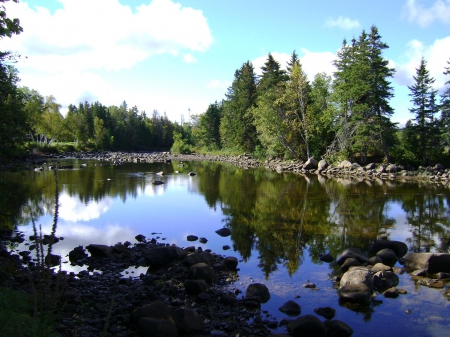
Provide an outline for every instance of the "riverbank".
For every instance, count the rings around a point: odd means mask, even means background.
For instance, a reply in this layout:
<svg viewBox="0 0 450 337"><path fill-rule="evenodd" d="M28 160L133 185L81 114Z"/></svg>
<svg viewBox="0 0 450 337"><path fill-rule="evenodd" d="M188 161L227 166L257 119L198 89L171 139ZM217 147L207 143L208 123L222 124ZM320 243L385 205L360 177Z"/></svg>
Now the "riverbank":
<svg viewBox="0 0 450 337"><path fill-rule="evenodd" d="M445 168L442 164L437 164L433 166L413 168L414 167L394 164L372 163L363 166L346 160L339 163L331 164L324 160L318 161L312 158L306 162L300 161L283 161L279 159L268 159L262 162L247 154L236 156L210 155L191 154L187 155L175 155L168 152L75 152L62 155L50 155L43 157L28 158L27 165L38 169L42 163L54 159L70 158L79 159L93 159L101 161L109 162L115 165L119 165L125 162L145 162L149 163L156 162L167 162L172 160L183 161L200 161L223 162L229 163L246 169L262 167L279 172L290 172L298 174L316 174L332 178L347 177L351 178L364 179L399 180L403 181L414 180L421 180L446 185L450 185L450 168Z"/></svg>

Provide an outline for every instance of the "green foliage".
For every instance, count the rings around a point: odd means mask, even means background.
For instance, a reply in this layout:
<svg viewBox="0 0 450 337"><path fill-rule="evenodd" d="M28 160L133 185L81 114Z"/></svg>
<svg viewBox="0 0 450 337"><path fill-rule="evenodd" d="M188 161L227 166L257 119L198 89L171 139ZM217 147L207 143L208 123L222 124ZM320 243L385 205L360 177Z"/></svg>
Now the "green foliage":
<svg viewBox="0 0 450 337"><path fill-rule="evenodd" d="M175 132L174 132L173 136L174 142L170 150L172 153L177 154L187 154L191 153L191 151L190 147L187 143L186 139L183 139L181 133Z"/></svg>

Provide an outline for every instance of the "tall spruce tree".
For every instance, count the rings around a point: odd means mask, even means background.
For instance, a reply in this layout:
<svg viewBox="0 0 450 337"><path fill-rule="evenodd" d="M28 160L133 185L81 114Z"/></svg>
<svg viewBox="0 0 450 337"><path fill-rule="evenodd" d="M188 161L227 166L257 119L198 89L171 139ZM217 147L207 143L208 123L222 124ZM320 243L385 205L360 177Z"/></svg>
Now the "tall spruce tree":
<svg viewBox="0 0 450 337"><path fill-rule="evenodd" d="M256 96L256 75L252 63L248 61L235 71L234 79L232 84L228 89L225 100L223 104L223 110L220 128L221 142L223 147L236 150L240 150L252 152L255 148L257 144L257 139L256 130L250 110L255 104Z"/></svg>
<svg viewBox="0 0 450 337"><path fill-rule="evenodd" d="M440 126L441 136L442 142L444 146L449 147L450 145L450 78L445 82L446 88L441 96L440 107L441 112L440 121ZM445 69L443 73L445 75L450 76L450 61L446 61L449 66L444 68Z"/></svg>
<svg viewBox="0 0 450 337"><path fill-rule="evenodd" d="M413 107L409 109L411 113L415 115L414 122L411 126L417 133L419 147L415 149L415 155L425 164L429 164L434 158L433 153L436 146L435 142L436 140L437 125L435 115L438 111L438 107L436 103L436 96L437 90L433 89L433 84L435 80L430 74L427 68L427 61L422 57L419 67L416 70L416 76L413 77L414 81L413 85L408 87L410 91L411 100Z"/></svg>

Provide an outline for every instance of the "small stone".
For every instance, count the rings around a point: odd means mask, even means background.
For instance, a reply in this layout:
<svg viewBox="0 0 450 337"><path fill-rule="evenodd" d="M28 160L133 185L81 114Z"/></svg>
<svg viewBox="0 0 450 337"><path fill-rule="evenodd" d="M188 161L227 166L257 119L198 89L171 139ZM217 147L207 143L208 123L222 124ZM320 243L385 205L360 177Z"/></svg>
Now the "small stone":
<svg viewBox="0 0 450 337"><path fill-rule="evenodd" d="M306 288L316 288L316 284L314 283L306 283L308 284L304 284L303 287Z"/></svg>

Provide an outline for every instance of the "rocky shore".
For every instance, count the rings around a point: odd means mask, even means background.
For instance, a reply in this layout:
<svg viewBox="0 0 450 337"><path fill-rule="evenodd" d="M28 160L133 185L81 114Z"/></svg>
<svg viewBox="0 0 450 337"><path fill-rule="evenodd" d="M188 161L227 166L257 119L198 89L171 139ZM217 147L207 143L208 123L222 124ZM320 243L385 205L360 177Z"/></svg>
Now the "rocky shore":
<svg viewBox="0 0 450 337"><path fill-rule="evenodd" d="M115 165L119 165L125 162L144 162L148 163L159 162L170 162L171 160L186 161L200 161L223 162L229 163L246 169L253 168L262 167L279 172L291 172L299 174L317 174L331 178L336 177L346 177L362 179L405 180L424 180L439 184L449 185L450 181L450 168L446 168L440 164L426 167L420 166L416 168L409 166L392 164L374 163L363 165L345 160L339 163L332 164L328 163L325 159L319 160L312 158L305 162L301 161L285 161L278 159L268 159L262 162L247 154L236 156L191 154L187 155L175 155L168 152L147 152L143 153L137 152L75 152L62 155L50 155L38 159L34 158L35 169L40 169L40 164L51 159L71 158L78 159L93 159L108 162Z"/></svg>

